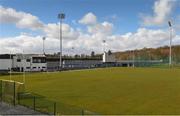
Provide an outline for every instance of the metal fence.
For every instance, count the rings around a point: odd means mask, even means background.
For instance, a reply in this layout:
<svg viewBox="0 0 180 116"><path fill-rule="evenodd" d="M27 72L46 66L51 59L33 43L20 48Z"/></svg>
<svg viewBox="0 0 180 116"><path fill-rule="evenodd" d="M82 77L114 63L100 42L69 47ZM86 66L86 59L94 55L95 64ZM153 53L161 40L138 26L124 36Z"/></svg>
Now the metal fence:
<svg viewBox="0 0 180 116"><path fill-rule="evenodd" d="M0 100L11 104L16 105L17 101L16 101L18 93L21 92L25 91L24 90L24 84L19 82L12 81L6 80L0 80Z"/></svg>
<svg viewBox="0 0 180 116"><path fill-rule="evenodd" d="M35 110L46 114L52 114L56 115L54 114L65 115L88 115L92 114L91 115L95 114L95 113L85 110L76 106L73 106L58 102L55 102L47 99L43 96L41 96L37 94L32 93L28 93L22 92L24 93L19 93L18 96L18 104L22 105Z"/></svg>
<svg viewBox="0 0 180 116"><path fill-rule="evenodd" d="M25 88L23 83L13 81L5 80L0 80L0 100L7 103L15 105L21 105L29 108L42 113L44 114L57 115L55 114L64 115L91 115L96 114L96 113L88 111L78 107L65 104L58 102L56 102L49 100L45 97L34 93L30 93L25 91Z"/></svg>

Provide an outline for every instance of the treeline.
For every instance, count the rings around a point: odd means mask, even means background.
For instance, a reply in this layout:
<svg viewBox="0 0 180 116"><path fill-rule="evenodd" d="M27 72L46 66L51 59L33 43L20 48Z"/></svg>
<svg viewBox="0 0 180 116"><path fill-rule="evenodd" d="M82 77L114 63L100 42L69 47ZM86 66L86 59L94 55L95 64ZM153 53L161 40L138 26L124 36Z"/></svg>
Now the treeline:
<svg viewBox="0 0 180 116"><path fill-rule="evenodd" d="M102 54L97 54L93 51L92 50L91 54L87 55L88 54L80 54L70 55L66 54L61 57L65 58L70 58L83 59L97 59L101 60L102 58ZM51 57L59 57L60 53L59 52L57 53L52 54L54 55L50 54L46 54L46 56Z"/></svg>
<svg viewBox="0 0 180 116"><path fill-rule="evenodd" d="M163 46L165 47L153 48L145 48L137 50L132 51L131 49L131 51L119 52L114 53L116 58L120 60L133 60L131 59L140 60L163 60L163 62L168 62L169 60L169 47L167 46ZM173 63L180 63L180 45L175 45L177 46L172 46L172 59Z"/></svg>

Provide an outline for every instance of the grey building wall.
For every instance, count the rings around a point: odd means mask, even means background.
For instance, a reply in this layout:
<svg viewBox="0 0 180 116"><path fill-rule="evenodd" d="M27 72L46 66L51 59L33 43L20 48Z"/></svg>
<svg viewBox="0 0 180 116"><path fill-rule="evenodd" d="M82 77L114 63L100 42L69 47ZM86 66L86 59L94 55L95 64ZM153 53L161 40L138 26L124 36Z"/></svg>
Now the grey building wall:
<svg viewBox="0 0 180 116"><path fill-rule="evenodd" d="M83 59L63 59L63 64L62 64L64 69L72 69L87 68L92 68L99 64L103 63L102 62L101 60L95 60L87 59L89 60ZM52 59L54 60L48 59L47 62L47 70L50 71L54 71L58 70L59 66L59 60L57 59L58 60Z"/></svg>
<svg viewBox="0 0 180 116"><path fill-rule="evenodd" d="M57 71L59 66L59 61L47 61L47 70L50 71Z"/></svg>
<svg viewBox="0 0 180 116"><path fill-rule="evenodd" d="M101 64L101 60L64 60L63 63L63 67L66 68L90 68L94 67L98 64Z"/></svg>

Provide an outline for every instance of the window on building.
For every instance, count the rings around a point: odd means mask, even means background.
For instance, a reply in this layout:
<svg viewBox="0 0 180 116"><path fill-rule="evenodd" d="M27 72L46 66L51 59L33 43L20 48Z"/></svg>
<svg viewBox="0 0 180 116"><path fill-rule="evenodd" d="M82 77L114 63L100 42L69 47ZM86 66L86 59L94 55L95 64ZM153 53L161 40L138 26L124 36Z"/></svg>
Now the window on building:
<svg viewBox="0 0 180 116"><path fill-rule="evenodd" d="M41 61L41 63L46 63L46 58L42 58Z"/></svg>
<svg viewBox="0 0 180 116"><path fill-rule="evenodd" d="M17 59L17 62L21 62L21 59Z"/></svg>
<svg viewBox="0 0 180 116"><path fill-rule="evenodd" d="M37 63L37 60L35 59L33 59L33 63Z"/></svg>
<svg viewBox="0 0 180 116"><path fill-rule="evenodd" d="M26 67L26 69L30 69L30 67Z"/></svg>
<svg viewBox="0 0 180 116"><path fill-rule="evenodd" d="M33 67L33 69L36 69L36 67Z"/></svg>
<svg viewBox="0 0 180 116"><path fill-rule="evenodd" d="M41 68L45 68L47 67L43 67Z"/></svg>
<svg viewBox="0 0 180 116"><path fill-rule="evenodd" d="M46 63L46 58L44 57L33 57L33 58L32 62L35 63Z"/></svg>
<svg viewBox="0 0 180 116"><path fill-rule="evenodd" d="M26 59L26 62L30 62L31 60L30 59Z"/></svg>

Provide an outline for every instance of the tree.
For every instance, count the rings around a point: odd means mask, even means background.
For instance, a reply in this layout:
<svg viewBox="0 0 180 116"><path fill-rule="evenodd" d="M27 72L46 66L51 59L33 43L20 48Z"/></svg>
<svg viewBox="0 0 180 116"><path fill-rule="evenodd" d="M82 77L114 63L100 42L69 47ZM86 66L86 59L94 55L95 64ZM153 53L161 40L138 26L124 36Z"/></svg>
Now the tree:
<svg viewBox="0 0 180 116"><path fill-rule="evenodd" d="M80 55L77 54L73 56L76 58L80 58Z"/></svg>
<svg viewBox="0 0 180 116"><path fill-rule="evenodd" d="M93 50L91 53L91 57L94 57L95 56L95 52Z"/></svg>
<svg viewBox="0 0 180 116"><path fill-rule="evenodd" d="M112 53L110 49L108 52L108 55L111 55Z"/></svg>

